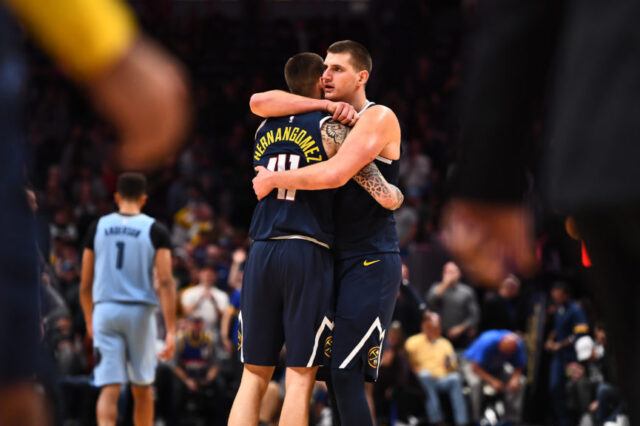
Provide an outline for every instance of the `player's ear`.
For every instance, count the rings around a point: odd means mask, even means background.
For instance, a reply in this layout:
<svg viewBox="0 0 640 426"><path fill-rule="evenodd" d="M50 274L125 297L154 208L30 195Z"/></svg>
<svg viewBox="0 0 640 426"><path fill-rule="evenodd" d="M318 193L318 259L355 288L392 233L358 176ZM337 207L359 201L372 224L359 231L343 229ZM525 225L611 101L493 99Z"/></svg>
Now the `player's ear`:
<svg viewBox="0 0 640 426"><path fill-rule="evenodd" d="M118 204L118 207L121 201L121 197L119 193L117 192L115 192L114 195L114 200L117 206Z"/></svg>
<svg viewBox="0 0 640 426"><path fill-rule="evenodd" d="M143 194L140 199L139 201L139 205L141 209L146 203L148 198L147 194Z"/></svg>
<svg viewBox="0 0 640 426"><path fill-rule="evenodd" d="M363 70L358 73L358 83L361 85L366 85L367 82L369 77L369 72L365 70Z"/></svg>

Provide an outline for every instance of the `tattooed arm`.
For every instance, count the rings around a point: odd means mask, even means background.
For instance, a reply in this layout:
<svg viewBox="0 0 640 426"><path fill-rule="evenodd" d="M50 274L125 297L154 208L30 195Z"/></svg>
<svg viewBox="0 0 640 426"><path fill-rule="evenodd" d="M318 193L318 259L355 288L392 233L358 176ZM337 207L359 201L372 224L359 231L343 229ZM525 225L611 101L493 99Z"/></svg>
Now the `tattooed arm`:
<svg viewBox="0 0 640 426"><path fill-rule="evenodd" d="M394 185L388 183L376 165L372 162L365 166L352 178L364 189L382 206L390 210L395 210L400 207L404 199L402 192ZM349 133L350 128L331 120L324 123L321 129L322 141L327 154L330 158L338 151Z"/></svg>

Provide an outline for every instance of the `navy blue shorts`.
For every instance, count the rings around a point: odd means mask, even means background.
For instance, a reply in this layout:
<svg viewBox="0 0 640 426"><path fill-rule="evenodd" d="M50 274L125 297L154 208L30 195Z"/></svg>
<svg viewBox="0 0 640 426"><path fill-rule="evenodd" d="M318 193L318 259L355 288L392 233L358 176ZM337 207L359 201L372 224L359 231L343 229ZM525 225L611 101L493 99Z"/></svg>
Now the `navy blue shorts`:
<svg viewBox="0 0 640 426"><path fill-rule="evenodd" d="M377 377L382 345L386 331L391 321L401 282L401 259L398 253L382 253L336 261L336 303L335 321L331 353L331 369L356 369L362 371L367 381L375 381Z"/></svg>
<svg viewBox="0 0 640 426"><path fill-rule="evenodd" d="M31 213L28 209L23 189L19 187L9 189L0 184L0 204L3 208L0 212L0 228L3 232L0 242L0 386L27 379L32 379L35 373L39 350L40 331L39 322L39 265L37 259L34 224Z"/></svg>
<svg viewBox="0 0 640 426"><path fill-rule="evenodd" d="M286 346L286 365L294 367L309 367L324 364L324 343L329 338L332 326L331 306L333 298L334 259L329 250L312 242L296 239L256 241L252 246L245 265L239 319L240 360L246 364L276 366L284 342Z"/></svg>

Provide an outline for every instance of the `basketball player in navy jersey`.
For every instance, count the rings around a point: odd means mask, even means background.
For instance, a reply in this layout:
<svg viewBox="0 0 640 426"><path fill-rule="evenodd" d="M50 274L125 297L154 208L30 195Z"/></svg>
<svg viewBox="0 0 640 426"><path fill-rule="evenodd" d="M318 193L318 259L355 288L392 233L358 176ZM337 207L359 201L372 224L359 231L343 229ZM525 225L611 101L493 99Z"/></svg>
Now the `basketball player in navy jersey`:
<svg viewBox="0 0 640 426"><path fill-rule="evenodd" d="M383 341L390 322L401 280L401 265L394 219L391 212L380 207L360 188L349 180L364 166L373 160L389 183L396 183L398 178L400 150L400 126L394 113L389 108L367 101L365 89L372 66L370 54L361 44L347 40L331 44L324 62L326 67L322 79L326 100L309 99L278 91L274 91L253 95L251 104L253 112L262 116L273 116L326 109L327 100L348 102L360 113L357 122L338 153L328 161L302 169L276 172L261 167L253 182L256 194L260 200L277 187L308 190L342 187L337 192L335 212L336 218L336 278L337 302L332 347L330 391L334 399L334 422L345 426L360 425L371 425L372 421L365 395L364 382L376 380Z"/></svg>
<svg viewBox="0 0 640 426"><path fill-rule="evenodd" d="M258 203L252 219L250 235L254 241L245 266L240 315L240 359L245 365L241 384L230 415L229 425L257 425L260 404L284 341L287 349L286 393L280 424L297 425L308 424L309 402L318 366L324 362L325 348L333 325L331 311L333 303L334 259L330 250L334 245L334 223L333 210L335 191L299 191L278 187ZM254 163L272 170L300 169L324 161L333 156L348 134L348 127L333 121L325 112L311 112L303 114L266 119L255 134ZM290 58L285 67L285 79L292 92L320 98L322 94L321 77L324 67L322 58L316 54L302 53ZM387 183L375 165L369 164L354 179L366 189L365 195L389 208L398 208L403 197L397 188Z"/></svg>
<svg viewBox="0 0 640 426"><path fill-rule="evenodd" d="M160 299L166 326L165 347L157 356L164 360L172 359L175 346L175 320L176 290L172 272L170 235L165 227L140 211L148 198L145 193L146 180L141 173L123 173L119 178L115 199L118 206L118 212L103 216L91 226L85 239L85 248L83 253L80 298L89 336L93 337L96 360L94 375L94 385L102 388L97 405L98 426L117 424L117 403L121 385L130 381L134 402L134 425L139 426L152 426L154 417L152 389L156 367L156 331L155 310L159 303L154 288L154 269L158 285L158 295Z"/></svg>

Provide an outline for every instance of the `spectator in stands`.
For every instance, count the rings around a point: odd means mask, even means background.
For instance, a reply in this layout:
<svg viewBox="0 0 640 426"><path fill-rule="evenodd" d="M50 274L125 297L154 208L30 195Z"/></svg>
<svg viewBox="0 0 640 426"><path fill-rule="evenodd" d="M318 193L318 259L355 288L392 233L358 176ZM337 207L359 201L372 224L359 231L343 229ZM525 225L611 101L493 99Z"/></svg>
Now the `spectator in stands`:
<svg viewBox="0 0 640 426"><path fill-rule="evenodd" d="M526 316L528 312L520 296L520 281L515 275L510 275L502 281L498 291L490 291L486 293L481 309L482 317L480 329L483 331L494 329L504 329L514 331L520 333L524 332L526 324Z"/></svg>
<svg viewBox="0 0 640 426"><path fill-rule="evenodd" d="M423 316L422 327L422 332L407 339L405 346L413 370L420 380L424 389L427 393L426 406L429 422L436 424L440 423L444 420L439 398L439 394L443 393L449 397L453 412L454 420L456 425L463 425L468 423L468 413L462 390L462 379L458 371L458 365L454 348L448 340L442 337L442 333L439 314L426 311Z"/></svg>
<svg viewBox="0 0 640 426"><path fill-rule="evenodd" d="M526 354L524 344L521 338L508 330L490 330L481 334L464 353L465 363L463 369L467 382L471 388L470 394L473 421L481 421L484 392L483 388L485 384L490 386L493 392L499 394L503 397L506 411L504 420L519 423L521 415L525 381L523 371L526 365Z"/></svg>
<svg viewBox="0 0 640 426"><path fill-rule="evenodd" d="M551 307L553 328L549 335L545 344L545 349L550 352L552 356L549 374L549 391L556 423L561 426L565 426L569 424L566 408L565 388L566 388L567 367L569 363L576 361L576 353L573 345L579 337L588 333L589 329L584 312L578 304L570 299L570 292L568 284L562 281L558 281L552 285L551 296L554 303Z"/></svg>
<svg viewBox="0 0 640 426"><path fill-rule="evenodd" d="M420 220L419 208L421 204L420 189L415 188L407 190L405 201L401 207L393 213L396 223L396 229L398 236L399 246L402 255L406 255L408 252L408 245L414 241L418 232L419 218Z"/></svg>
<svg viewBox="0 0 640 426"><path fill-rule="evenodd" d="M429 180L431 169L431 161L429 157L422 152L423 146L420 139L413 137L409 144L409 149L406 155L402 156L400 164L400 182L408 192L416 189L420 195L424 194L429 184Z"/></svg>
<svg viewBox="0 0 640 426"><path fill-rule="evenodd" d="M230 269L228 286L234 289L230 299L230 303L223 315L221 323L221 336L223 345L226 351L229 355L233 354L235 349L239 347L239 321L238 317L240 309L241 290L244 264L247 254L243 248L239 248L233 253L231 269Z"/></svg>
<svg viewBox="0 0 640 426"><path fill-rule="evenodd" d="M219 325L223 313L229 305L229 298L227 294L215 287L216 278L216 274L212 265L205 265L198 272L199 283L184 290L180 296L182 311L184 315L196 315L203 319L206 331L211 333L216 344L220 343Z"/></svg>
<svg viewBox="0 0 640 426"><path fill-rule="evenodd" d="M187 398L195 402L199 409L204 411L209 424L221 424L220 419L227 416L222 409L224 405L221 396L221 383L216 381L219 370L217 363L211 334L205 329L203 319L196 314L188 318L186 330L178 335L174 360L175 364L173 368L174 373L178 380L174 393L174 406L176 419L181 419Z"/></svg>
<svg viewBox="0 0 640 426"><path fill-rule="evenodd" d="M476 334L480 318L480 313L476 295L470 286L460 282L461 274L460 270L456 264L450 261L443 266L442 282L432 285L427 295L427 302L429 309L439 314L442 320L442 327L444 334L453 344L456 349L465 349Z"/></svg>

